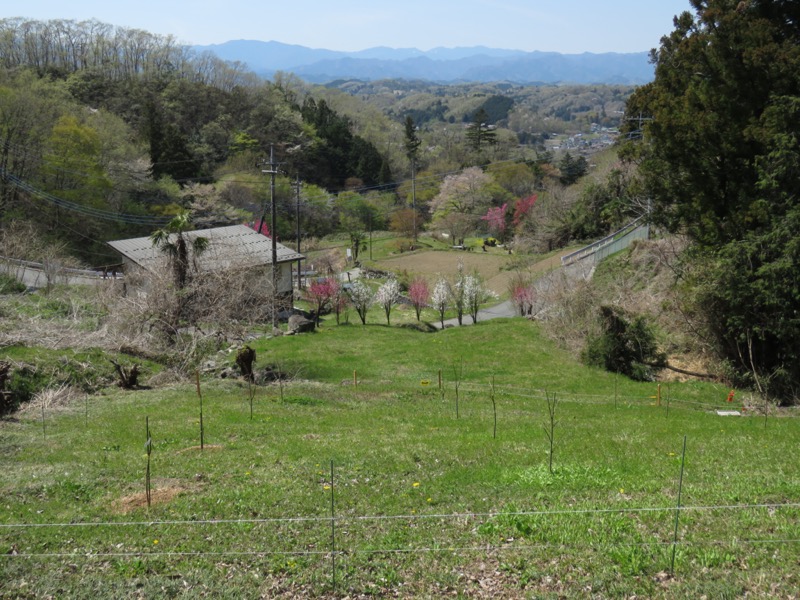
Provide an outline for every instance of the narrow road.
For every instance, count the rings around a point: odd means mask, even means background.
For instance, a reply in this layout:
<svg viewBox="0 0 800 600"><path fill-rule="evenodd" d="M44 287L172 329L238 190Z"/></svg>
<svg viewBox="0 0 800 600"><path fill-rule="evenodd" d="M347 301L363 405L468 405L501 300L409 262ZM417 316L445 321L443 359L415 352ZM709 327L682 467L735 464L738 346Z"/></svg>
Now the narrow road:
<svg viewBox="0 0 800 600"><path fill-rule="evenodd" d="M497 318L507 318L517 316L513 303L509 299L489 308L478 310L477 321L480 322ZM449 327L458 326L458 318L452 318L444 321L445 328ZM474 324L471 316L465 314L462 319L462 325L468 325ZM441 329L441 322L432 323L437 329Z"/></svg>

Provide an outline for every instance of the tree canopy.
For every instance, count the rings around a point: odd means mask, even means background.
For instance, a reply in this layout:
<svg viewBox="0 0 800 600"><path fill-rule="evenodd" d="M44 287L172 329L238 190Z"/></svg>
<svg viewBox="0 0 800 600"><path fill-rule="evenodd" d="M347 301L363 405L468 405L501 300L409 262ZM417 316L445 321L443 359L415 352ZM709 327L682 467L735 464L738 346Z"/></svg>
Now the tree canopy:
<svg viewBox="0 0 800 600"><path fill-rule="evenodd" d="M797 236L800 208L797 192L800 173L800 6L797 2L762 0L691 0L695 13L686 12L675 19L675 28L652 54L656 69L655 81L639 89L628 102L628 133L642 132L642 139L628 155L638 161L654 203L655 218L673 230L684 229L704 253L708 266L701 305L708 313L721 355L730 362L739 380L753 383L766 393L777 394L784 399L797 396L800 389L800 289L797 282L800 254Z"/></svg>

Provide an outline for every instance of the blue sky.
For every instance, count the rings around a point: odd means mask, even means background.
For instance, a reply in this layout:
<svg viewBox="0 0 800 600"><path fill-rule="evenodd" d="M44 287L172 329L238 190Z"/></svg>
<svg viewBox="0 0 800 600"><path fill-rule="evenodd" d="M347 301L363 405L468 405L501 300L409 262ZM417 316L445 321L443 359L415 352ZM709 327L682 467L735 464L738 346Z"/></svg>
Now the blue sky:
<svg viewBox="0 0 800 600"><path fill-rule="evenodd" d="M173 35L182 43L206 45L239 39L273 41L334 50L354 51L379 46L428 50L432 48L481 45L498 48L550 51L566 53L647 51L658 46L660 38L671 31L673 16L691 8L689 0L407 0L387 2L379 0L284 0L279 2L243 0L139 0L132 2L109 0L29 0L5 9L5 16L26 17L40 20L61 18L79 20L93 18L114 25Z"/></svg>

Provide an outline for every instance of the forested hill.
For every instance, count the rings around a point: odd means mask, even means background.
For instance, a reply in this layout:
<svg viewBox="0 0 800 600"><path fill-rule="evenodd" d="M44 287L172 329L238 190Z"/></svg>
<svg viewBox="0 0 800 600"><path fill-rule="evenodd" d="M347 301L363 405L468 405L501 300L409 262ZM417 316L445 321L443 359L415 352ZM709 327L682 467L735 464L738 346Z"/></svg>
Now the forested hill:
<svg viewBox="0 0 800 600"><path fill-rule="evenodd" d="M278 70L291 72L310 82L323 83L338 79L359 79L368 81L389 78L418 79L440 82L488 82L504 80L521 84L544 83L601 84L640 84L653 80L653 69L646 52L633 53L567 54L552 52L529 52L481 47L461 48L438 48L425 52L415 49L374 48L356 52L341 52L263 41L238 40L215 45L194 47L199 51L209 51L222 59L242 62L258 74L271 78Z"/></svg>
<svg viewBox="0 0 800 600"><path fill-rule="evenodd" d="M544 144L551 135L588 130L591 123L608 128L617 127L630 89L622 86L527 88L507 84L441 87L392 80L371 86L317 87L282 73L267 82L236 63L178 45L173 38L94 22L2 20L0 25L0 220L31 219L97 265L91 251L100 251L107 239L148 234L146 217L165 217L190 207L201 226L243 221L263 211L266 191L263 162L273 147L279 172L278 195L281 202L294 203L290 178L304 181L303 228L309 235L322 235L342 225L341 210L330 216L339 194L350 193L349 205L360 206L367 193L384 193L382 219L373 218L373 224L387 223L392 209L405 205L410 165L404 145L404 120L410 117L418 126L422 143L416 168L433 183L423 192L431 198L445 174L469 166L508 161L537 161L535 168L558 178L558 169L542 170L541 165L556 158L546 153ZM492 127L490 144L472 144L467 133L475 123ZM358 207L357 221L364 221L366 213Z"/></svg>

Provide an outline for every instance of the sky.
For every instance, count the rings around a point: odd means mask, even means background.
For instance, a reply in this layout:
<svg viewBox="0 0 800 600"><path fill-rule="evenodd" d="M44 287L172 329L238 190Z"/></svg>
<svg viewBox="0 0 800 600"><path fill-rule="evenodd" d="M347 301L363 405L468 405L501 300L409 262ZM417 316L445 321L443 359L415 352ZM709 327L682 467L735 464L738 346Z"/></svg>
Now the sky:
<svg viewBox="0 0 800 600"><path fill-rule="evenodd" d="M239 39L269 41L342 51L355 51L380 46L426 50L438 47L482 46L529 51L551 51L564 53L641 52L657 47L661 37L671 32L673 16L692 8L688 0L396 0L294 0L254 2L250 0L137 0L133 2L101 0L28 0L3 11L5 17L24 17L38 20L61 19L81 20L94 19L120 27L141 29L158 34L174 36L178 42L193 45L211 45Z"/></svg>

